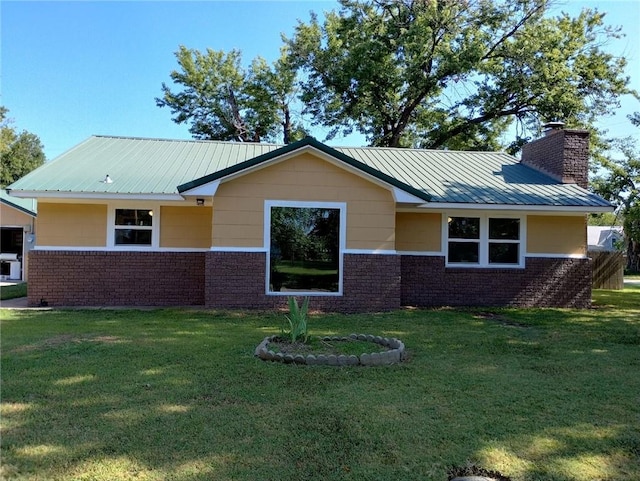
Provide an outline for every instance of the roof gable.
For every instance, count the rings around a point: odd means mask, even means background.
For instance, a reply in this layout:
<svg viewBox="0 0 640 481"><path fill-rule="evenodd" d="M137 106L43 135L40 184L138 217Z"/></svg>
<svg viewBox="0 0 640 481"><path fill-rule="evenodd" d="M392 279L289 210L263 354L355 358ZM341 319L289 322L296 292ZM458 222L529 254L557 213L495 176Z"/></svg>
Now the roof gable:
<svg viewBox="0 0 640 481"><path fill-rule="evenodd" d="M0 192L0 203L7 206L15 209L23 213L33 217L37 217L37 203L35 199L23 199L10 196L3 188Z"/></svg>
<svg viewBox="0 0 640 481"><path fill-rule="evenodd" d="M306 138L229 167L178 186L178 192L182 194L207 184L248 172L282 158L309 150L314 150L333 158L362 173L394 188L398 189L418 198L419 201L431 201L431 196L423 190L418 189L396 179L357 160L310 137Z"/></svg>

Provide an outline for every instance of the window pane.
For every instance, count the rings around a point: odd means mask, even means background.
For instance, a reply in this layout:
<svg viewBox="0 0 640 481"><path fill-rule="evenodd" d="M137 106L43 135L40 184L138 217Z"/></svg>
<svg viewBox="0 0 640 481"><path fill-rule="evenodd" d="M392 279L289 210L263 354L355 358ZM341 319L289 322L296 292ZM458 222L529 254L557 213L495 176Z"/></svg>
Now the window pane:
<svg viewBox="0 0 640 481"><path fill-rule="evenodd" d="M462 217L450 217L448 224L449 224L448 231L449 238L472 239L479 239L480 225L480 218Z"/></svg>
<svg viewBox="0 0 640 481"><path fill-rule="evenodd" d="M448 263L478 263L479 259L479 243L475 242L449 242Z"/></svg>
<svg viewBox="0 0 640 481"><path fill-rule="evenodd" d="M152 211L148 209L137 210L135 209L116 209L116 215L115 224L121 226L131 225L140 226L152 226Z"/></svg>
<svg viewBox="0 0 640 481"><path fill-rule="evenodd" d="M140 230L132 229L115 229L115 245L151 245L152 230L144 229Z"/></svg>
<svg viewBox="0 0 640 481"><path fill-rule="evenodd" d="M489 243L489 263L498 264L519 264L519 243Z"/></svg>
<svg viewBox="0 0 640 481"><path fill-rule="evenodd" d="M520 219L496 218L489 218L489 238L492 239L519 240L520 224Z"/></svg>
<svg viewBox="0 0 640 481"><path fill-rule="evenodd" d="M271 292L299 291L339 292L339 253L340 209L272 207L270 232L271 238L269 283Z"/></svg>

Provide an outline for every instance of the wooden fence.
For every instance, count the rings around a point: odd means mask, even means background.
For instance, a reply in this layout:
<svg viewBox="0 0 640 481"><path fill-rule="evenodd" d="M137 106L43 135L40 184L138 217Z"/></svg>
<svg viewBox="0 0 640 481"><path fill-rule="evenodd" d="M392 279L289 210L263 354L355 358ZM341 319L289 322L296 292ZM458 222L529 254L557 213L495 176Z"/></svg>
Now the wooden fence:
<svg viewBox="0 0 640 481"><path fill-rule="evenodd" d="M623 252L595 251L589 251L588 256L592 259L593 273L593 278L592 287L595 289L612 289L616 290L623 289L624 278L623 278L626 261Z"/></svg>

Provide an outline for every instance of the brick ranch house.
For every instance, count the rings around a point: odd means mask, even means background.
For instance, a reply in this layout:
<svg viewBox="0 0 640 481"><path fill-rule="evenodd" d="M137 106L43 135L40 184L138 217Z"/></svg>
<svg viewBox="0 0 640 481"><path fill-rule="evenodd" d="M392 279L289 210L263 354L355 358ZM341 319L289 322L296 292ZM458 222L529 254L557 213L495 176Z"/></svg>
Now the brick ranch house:
<svg viewBox="0 0 640 481"><path fill-rule="evenodd" d="M284 305L288 295L310 295L313 308L349 312L390 310L405 306L480 305L589 307L591 300L591 266L586 254L586 213L612 211L610 203L587 191L588 132L580 130L549 129L543 137L525 146L521 161L505 153L440 151L385 148L332 148L311 138L287 145L126 138L93 136L10 186L11 196L38 199L36 247L29 253L29 305L47 302L49 306L100 305L203 305L210 308L272 308Z"/></svg>

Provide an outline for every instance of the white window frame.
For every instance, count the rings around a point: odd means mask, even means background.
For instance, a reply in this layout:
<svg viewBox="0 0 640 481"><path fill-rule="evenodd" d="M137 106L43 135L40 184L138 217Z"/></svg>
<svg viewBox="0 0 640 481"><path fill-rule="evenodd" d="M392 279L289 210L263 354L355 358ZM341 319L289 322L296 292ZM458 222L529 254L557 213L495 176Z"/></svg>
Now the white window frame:
<svg viewBox="0 0 640 481"><path fill-rule="evenodd" d="M526 237L526 216L512 213L497 213L479 214L475 212L464 211L466 212L449 212L444 214L442 218L443 222L442 227L442 243L445 256L445 266L453 268L512 268L521 269L525 267ZM448 218L460 217L477 218L480 220L480 226L479 239L462 239L452 238L451 241L470 242L477 242L479 245L479 259L478 263L467 263L449 262L449 233ZM497 218L515 219L519 219L519 240L495 239L489 239L489 219L499 219ZM501 264L489 262L489 243L510 243L519 245L518 262L513 264Z"/></svg>
<svg viewBox="0 0 640 481"><path fill-rule="evenodd" d="M264 248L266 252L265 294L269 296L293 296L337 297L343 295L343 275L344 253L346 246L346 217L347 205L343 202L326 202L304 201L274 200L265 200L264 209ZM299 291L291 292L270 291L269 287L271 248L271 207L313 208L330 209L335 209L339 210L340 221L339 230L339 267L338 292L319 292L315 291L303 292Z"/></svg>
<svg viewBox="0 0 640 481"><path fill-rule="evenodd" d="M107 225L108 223L106 246L108 250L127 251L143 251L158 250L159 246L160 220L160 205L155 203L142 204L122 202L123 203L112 203L108 204ZM116 211L121 209L142 210L147 210L152 212L151 241L151 245L141 245L137 244L119 245L115 243L115 236L116 230L124 227L115 225L116 215ZM125 226L134 230L150 230L147 226L142 227L136 226Z"/></svg>

